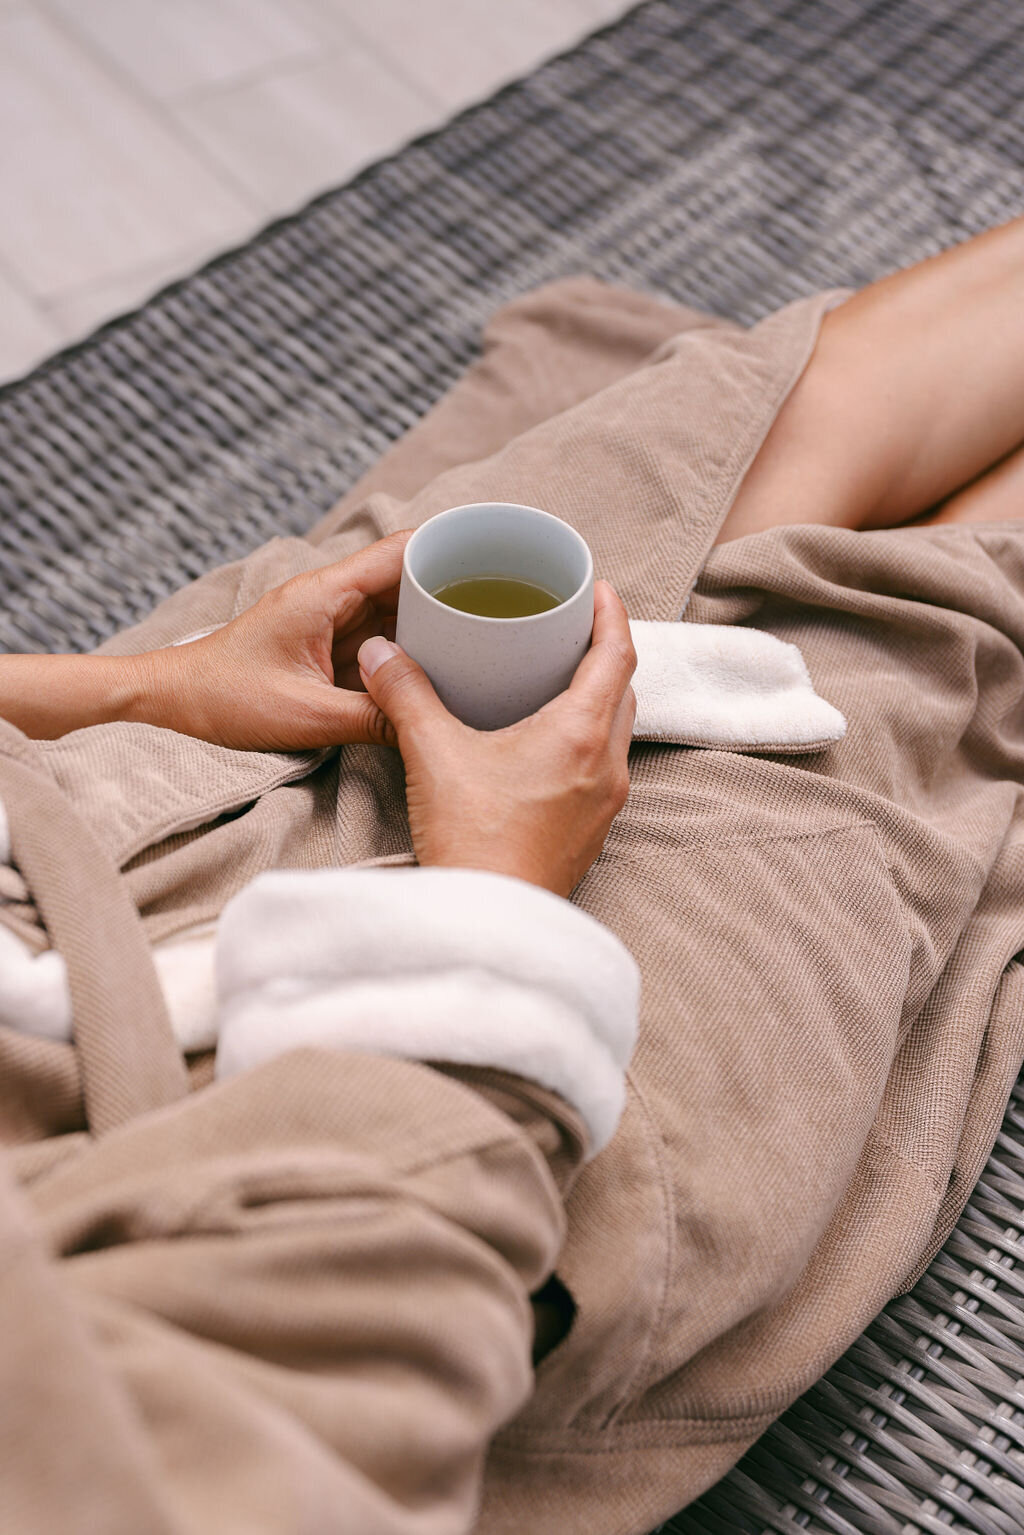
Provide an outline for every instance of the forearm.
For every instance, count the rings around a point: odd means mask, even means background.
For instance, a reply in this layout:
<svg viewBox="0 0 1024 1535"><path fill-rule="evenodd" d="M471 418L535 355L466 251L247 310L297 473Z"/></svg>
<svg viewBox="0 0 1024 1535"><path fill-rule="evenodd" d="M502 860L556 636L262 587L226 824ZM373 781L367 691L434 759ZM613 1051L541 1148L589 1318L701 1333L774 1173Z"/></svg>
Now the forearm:
<svg viewBox="0 0 1024 1535"><path fill-rule="evenodd" d="M166 708L165 691L159 681L159 670L148 656L105 657L86 655L15 655L0 656L0 715L34 739L52 739L85 726L126 719L162 723Z"/></svg>

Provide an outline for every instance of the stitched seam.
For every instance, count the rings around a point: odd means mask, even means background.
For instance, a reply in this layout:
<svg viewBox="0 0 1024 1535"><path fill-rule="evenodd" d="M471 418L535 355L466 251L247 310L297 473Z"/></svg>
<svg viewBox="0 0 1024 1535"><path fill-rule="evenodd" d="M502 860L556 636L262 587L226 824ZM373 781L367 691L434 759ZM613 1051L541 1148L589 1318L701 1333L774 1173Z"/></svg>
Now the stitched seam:
<svg viewBox="0 0 1024 1535"><path fill-rule="evenodd" d="M154 821L142 829L133 826L134 837L117 856L120 867L129 862L141 852L173 836L183 821L199 832L220 816L245 804L256 803L277 789L300 781L316 772L337 749L325 748L311 753L290 754L301 759L297 766L285 767L261 781L248 785L244 794L238 787L227 789L211 801L197 800L190 814L183 807L162 822ZM253 753L256 758L263 754Z"/></svg>
<svg viewBox="0 0 1024 1535"><path fill-rule="evenodd" d="M823 839L858 829L868 829L878 833L878 828L872 820L864 819L833 827L802 832L739 835L734 837L704 838L692 841L679 840L672 845L699 853L705 849L726 846L758 846L781 842L793 842Z"/></svg>
<svg viewBox="0 0 1024 1535"><path fill-rule="evenodd" d="M439 1155L426 1154L418 1160L408 1163L398 1163L395 1167L396 1174L401 1177L414 1176L421 1172L443 1167L464 1157L484 1153L504 1147L509 1147L534 1153L546 1165L543 1155L525 1133L510 1122L510 1129L506 1132L498 1133L485 1140L478 1140Z"/></svg>
<svg viewBox="0 0 1024 1535"><path fill-rule="evenodd" d="M648 1330L642 1354L619 1394L618 1401L601 1423L601 1428L606 1429L612 1425L634 1398L638 1381L643 1383L644 1391L649 1385L653 1369L650 1363L656 1342L660 1335L668 1303L670 1273L674 1254L675 1206L664 1158L664 1142L655 1120L632 1072L626 1071L626 1077L632 1088L648 1131L648 1144L657 1172L661 1198L662 1226L664 1261L662 1268L659 1298L654 1318Z"/></svg>
<svg viewBox="0 0 1024 1535"><path fill-rule="evenodd" d="M778 1419L779 1411L772 1410L749 1416L729 1417L714 1416L710 1417L680 1416L664 1418L630 1419L626 1425L616 1425L625 1437L625 1442L577 1446L562 1443L552 1446L551 1441L555 1436L549 1431L505 1431L500 1438L493 1441L488 1451L489 1457L518 1457L522 1455L563 1459L570 1456L606 1456L610 1454L631 1455L643 1450L646 1446L635 1442L643 1437L642 1433L632 1434L633 1429L661 1428L667 1431L688 1427L714 1430L721 1442L732 1442L748 1432L760 1432ZM534 1433L544 1442L533 1443ZM667 1446L648 1446L652 1448L663 1448Z"/></svg>
<svg viewBox="0 0 1024 1535"><path fill-rule="evenodd" d="M886 1152L906 1168L916 1174L921 1181L927 1184L941 1196L945 1194L948 1182L934 1179L912 1158L898 1148L883 1133L872 1131L865 1142L878 1147Z"/></svg>

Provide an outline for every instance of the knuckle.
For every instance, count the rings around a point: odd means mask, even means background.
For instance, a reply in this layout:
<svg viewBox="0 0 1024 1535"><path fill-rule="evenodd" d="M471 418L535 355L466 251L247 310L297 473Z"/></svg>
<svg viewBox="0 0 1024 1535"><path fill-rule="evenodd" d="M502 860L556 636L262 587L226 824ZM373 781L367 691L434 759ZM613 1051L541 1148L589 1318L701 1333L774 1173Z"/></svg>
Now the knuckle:
<svg viewBox="0 0 1024 1535"><path fill-rule="evenodd" d="M581 710L575 710L562 720L560 728L560 740L564 750L574 760L587 753L591 745L593 734L593 724L590 715Z"/></svg>
<svg viewBox="0 0 1024 1535"><path fill-rule="evenodd" d="M608 641L608 651L610 659L620 668L628 671L631 676L635 669L637 661L636 651L631 639L627 635L617 636Z"/></svg>
<svg viewBox="0 0 1024 1535"><path fill-rule="evenodd" d="M287 604L294 589L292 585L292 579L268 590L258 599L259 605L266 611L273 611Z"/></svg>
<svg viewBox="0 0 1024 1535"><path fill-rule="evenodd" d="M593 754L595 733L593 720L588 716L581 715L572 721L567 732L567 743L575 757L586 758Z"/></svg>
<svg viewBox="0 0 1024 1535"><path fill-rule="evenodd" d="M373 709L368 717L368 732L374 744L386 746L397 746L397 734L391 722L381 710Z"/></svg>
<svg viewBox="0 0 1024 1535"><path fill-rule="evenodd" d="M278 597L286 599L318 585L324 573L323 568L318 567L311 570L298 572L272 589L272 593Z"/></svg>
<svg viewBox="0 0 1024 1535"><path fill-rule="evenodd" d="M396 656L389 660L374 675L373 681L377 681L380 691L385 692L389 701L400 700L413 696L416 690L416 675L412 668L402 662L401 658Z"/></svg>
<svg viewBox="0 0 1024 1535"><path fill-rule="evenodd" d="M272 588L260 599L265 611L279 621L292 614L303 609L307 602L310 589L309 582L309 573L301 573Z"/></svg>
<svg viewBox="0 0 1024 1535"><path fill-rule="evenodd" d="M570 739L571 755L578 774L589 781L597 780L603 775L605 742L594 725L590 724L578 729Z"/></svg>

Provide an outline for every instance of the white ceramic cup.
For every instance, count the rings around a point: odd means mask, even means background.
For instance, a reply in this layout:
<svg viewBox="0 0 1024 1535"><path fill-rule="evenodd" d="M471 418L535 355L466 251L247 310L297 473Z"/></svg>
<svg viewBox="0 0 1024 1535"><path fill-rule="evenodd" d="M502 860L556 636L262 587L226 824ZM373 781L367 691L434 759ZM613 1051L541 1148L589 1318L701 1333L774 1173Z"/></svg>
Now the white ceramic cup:
<svg viewBox="0 0 1024 1535"><path fill-rule="evenodd" d="M537 508L509 503L478 503L453 508L428 519L410 538L405 548L397 614L396 642L425 670L443 703L459 720L478 729L500 729L534 712L566 688L590 642L594 617L593 560L586 542L569 524ZM485 574L535 582L563 598L557 607L522 618L490 618L454 609L431 594L449 582Z"/></svg>

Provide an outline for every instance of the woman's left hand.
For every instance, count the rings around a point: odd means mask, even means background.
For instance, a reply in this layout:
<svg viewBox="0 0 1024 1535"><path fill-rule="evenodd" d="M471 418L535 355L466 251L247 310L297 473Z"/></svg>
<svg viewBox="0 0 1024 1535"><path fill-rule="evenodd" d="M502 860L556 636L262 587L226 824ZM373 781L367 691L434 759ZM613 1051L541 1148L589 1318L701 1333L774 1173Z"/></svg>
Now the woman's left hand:
<svg viewBox="0 0 1024 1535"><path fill-rule="evenodd" d="M128 717L145 720L231 748L288 750L356 743L395 744L394 730L361 684L356 654L364 639L379 633L393 638L403 553L410 529L389 536L343 561L294 577L269 592L240 616L201 640L125 659L135 671L135 704Z"/></svg>

